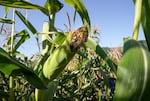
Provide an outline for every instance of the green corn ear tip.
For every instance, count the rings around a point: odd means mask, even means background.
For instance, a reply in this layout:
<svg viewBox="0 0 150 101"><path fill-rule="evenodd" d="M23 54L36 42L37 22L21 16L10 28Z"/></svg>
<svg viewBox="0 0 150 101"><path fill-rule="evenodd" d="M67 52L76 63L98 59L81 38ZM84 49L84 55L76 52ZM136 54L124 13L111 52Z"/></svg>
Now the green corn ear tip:
<svg viewBox="0 0 150 101"><path fill-rule="evenodd" d="M76 30L72 33L69 33L66 39L63 44L54 51L48 58L45 63L43 67L43 73L45 77L46 78L50 80L51 81L57 77L62 71L70 61L72 59L76 52L82 45L87 39L88 38L88 34L87 27L80 27L80 28Z"/></svg>

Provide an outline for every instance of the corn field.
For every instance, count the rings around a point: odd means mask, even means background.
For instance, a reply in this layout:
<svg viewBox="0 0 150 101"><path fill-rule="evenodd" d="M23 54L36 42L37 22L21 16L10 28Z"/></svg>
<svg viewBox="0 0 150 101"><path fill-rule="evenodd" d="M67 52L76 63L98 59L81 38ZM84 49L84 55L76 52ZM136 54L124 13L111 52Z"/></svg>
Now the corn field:
<svg viewBox="0 0 150 101"><path fill-rule="evenodd" d="M147 101L150 97L150 77L149 79L150 70L150 0L133 0L135 7L135 14L133 29L130 38L123 38L124 42L123 47L109 48L107 49L100 46L98 41L95 34L99 33L97 29L93 29L87 8L81 0L66 0L62 1L56 0L46 0L43 6L35 4L26 0L0 0L0 6L4 7L4 17L0 19L1 26L0 29L0 35L5 35L5 41L0 50L0 101ZM56 26L56 17L62 9L62 8L67 5L74 9L74 18L71 18L68 13L66 13L68 21L66 26L67 30L63 31ZM35 28L28 18L27 10L39 11L48 18L48 21L43 22L42 32ZM39 52L30 57L24 55L18 51L19 47L22 47L25 42L31 38L31 36L34 36ZM76 14L78 14L82 22L82 26L80 26L76 29L73 29L71 25L71 19L75 22ZM19 32L14 31L18 18L26 27ZM138 40L140 25L141 25L146 40L142 41ZM8 14L12 13L12 19L8 18ZM22 13L23 9L26 13Z"/></svg>

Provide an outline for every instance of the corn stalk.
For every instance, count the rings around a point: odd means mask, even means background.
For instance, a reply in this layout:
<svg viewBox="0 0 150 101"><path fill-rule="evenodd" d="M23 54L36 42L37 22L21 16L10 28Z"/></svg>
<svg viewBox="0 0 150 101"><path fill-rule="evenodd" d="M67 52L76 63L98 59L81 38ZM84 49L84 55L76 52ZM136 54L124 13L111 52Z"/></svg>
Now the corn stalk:
<svg viewBox="0 0 150 101"><path fill-rule="evenodd" d="M14 89L14 81L13 76L10 76L9 79L9 83L10 95L9 100L11 101L15 101L15 97L13 87ZM14 47L13 49L14 44L13 46L14 42L14 38L13 35L14 37L15 27L15 23L12 24L11 37L11 48L10 52L11 50L11 55L13 55L13 51ZM15 7L13 10L13 16L12 20L15 21Z"/></svg>

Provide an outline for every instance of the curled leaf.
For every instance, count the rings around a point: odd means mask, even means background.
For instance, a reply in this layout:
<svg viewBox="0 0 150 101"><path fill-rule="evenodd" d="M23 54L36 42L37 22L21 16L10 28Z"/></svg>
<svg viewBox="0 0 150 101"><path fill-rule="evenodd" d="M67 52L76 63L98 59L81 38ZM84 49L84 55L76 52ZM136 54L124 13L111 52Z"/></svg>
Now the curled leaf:
<svg viewBox="0 0 150 101"><path fill-rule="evenodd" d="M126 41L124 45L124 51L123 56L120 63L118 67L118 69L117 74L118 72L117 78L115 98L115 101L147 101L147 99L150 99L150 95L149 93L150 89L149 84L150 86L150 81L149 77L150 73L150 54L147 49L143 47L143 46L140 42L130 39Z"/></svg>

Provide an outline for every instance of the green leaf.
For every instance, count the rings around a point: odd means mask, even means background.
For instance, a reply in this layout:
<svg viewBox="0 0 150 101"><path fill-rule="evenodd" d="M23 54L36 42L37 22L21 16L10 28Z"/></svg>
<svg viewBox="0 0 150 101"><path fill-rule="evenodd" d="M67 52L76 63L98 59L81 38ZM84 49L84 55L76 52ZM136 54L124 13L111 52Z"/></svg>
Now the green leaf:
<svg viewBox="0 0 150 101"><path fill-rule="evenodd" d="M26 26L34 35L38 32L37 31L33 25L24 17L21 13L16 10L15 12L17 15Z"/></svg>
<svg viewBox="0 0 150 101"><path fill-rule="evenodd" d="M48 9L49 12L54 13L58 12L63 6L64 5L57 0L47 0L44 6L47 10Z"/></svg>
<svg viewBox="0 0 150 101"><path fill-rule="evenodd" d="M10 74L15 70L17 70L21 68L13 64L9 63L2 63L0 61L0 71L1 71L6 74L8 75L12 75ZM0 58L2 58L1 55ZM7 62L9 60L5 61Z"/></svg>
<svg viewBox="0 0 150 101"><path fill-rule="evenodd" d="M67 4L74 7L75 8L75 12L76 10L79 14L82 20L83 24L88 26L89 30L91 26L90 21L90 19L88 13L88 12L85 6L81 0L64 0Z"/></svg>
<svg viewBox="0 0 150 101"><path fill-rule="evenodd" d="M10 63L10 61L6 61L10 59L11 59L8 53L1 48L0 49L0 63Z"/></svg>
<svg viewBox="0 0 150 101"><path fill-rule="evenodd" d="M68 5L72 6L76 5L74 3L74 0L64 0Z"/></svg>
<svg viewBox="0 0 150 101"><path fill-rule="evenodd" d="M62 32L55 32L56 36L54 39L53 39L48 36L46 36L48 42L53 44L54 45L60 45L65 41L66 37L66 35ZM44 47L45 47L45 46L44 45Z"/></svg>
<svg viewBox="0 0 150 101"><path fill-rule="evenodd" d="M47 89L47 88L39 77L34 73L30 71L22 71L23 74L28 82L36 88L44 90Z"/></svg>
<svg viewBox="0 0 150 101"><path fill-rule="evenodd" d="M142 13L142 17L141 15L142 19L142 25L144 32L147 44L148 44L149 52L150 50L150 11L149 13L150 9L150 2L147 0L143 0Z"/></svg>
<svg viewBox="0 0 150 101"><path fill-rule="evenodd" d="M59 83L57 80L54 80L50 82L49 83L47 87L49 88L45 91L44 100L45 101L53 101L53 97L56 89Z"/></svg>
<svg viewBox="0 0 150 101"><path fill-rule="evenodd" d="M136 0L135 3L135 15L134 20L133 33L132 38L136 40L138 39L139 29L141 19L142 5L142 0Z"/></svg>
<svg viewBox="0 0 150 101"><path fill-rule="evenodd" d="M21 37L21 38L17 43L15 46L15 49L18 49L19 46L23 44L21 43L23 43L27 40L29 39L29 32L28 34L27 30L22 30L22 31L16 34L15 37Z"/></svg>
<svg viewBox="0 0 150 101"><path fill-rule="evenodd" d="M0 18L0 22L3 23L11 24L15 22L10 19L6 19Z"/></svg>
<svg viewBox="0 0 150 101"><path fill-rule="evenodd" d="M128 39L130 40L125 41L124 48L123 56L119 64L117 74L118 72L117 77L115 98L114 101L147 101L147 99L150 99L150 92L149 94L150 89L149 84L150 86L150 81L149 77L150 73L150 54L147 49L143 47L142 43L139 42L132 39Z"/></svg>
<svg viewBox="0 0 150 101"><path fill-rule="evenodd" d="M65 41L66 37L64 34L65 33L60 32L56 32L57 34L55 39L54 40L54 44L60 45Z"/></svg>
<svg viewBox="0 0 150 101"><path fill-rule="evenodd" d="M36 89L35 92L35 97L36 101L52 101L53 97L54 94L57 87L59 83L59 81L55 79L56 80L50 81L52 82L47 81L47 79L43 78L43 75L42 77L43 79L41 80L45 80L44 81L47 85L47 89L46 90L42 90ZM46 83L45 81L46 80Z"/></svg>
<svg viewBox="0 0 150 101"><path fill-rule="evenodd" d="M5 51L1 48L0 49L0 71L1 71L6 74L11 75L16 75L14 76L18 75L23 74L25 77L29 82L30 83L34 86L39 89L44 89L46 88L42 82L39 78L33 71L33 70L29 68L25 65L19 62L19 61L12 57Z"/></svg>
<svg viewBox="0 0 150 101"><path fill-rule="evenodd" d="M6 74L10 75L14 70L20 69L20 67L12 62L11 59L12 59L6 51L4 51L1 47L0 49L0 71L1 71Z"/></svg>
<svg viewBox="0 0 150 101"><path fill-rule="evenodd" d="M96 41L89 37L86 43L85 42L86 47L93 49L100 57L104 59L111 69L112 71L116 73L117 69L117 65L110 59L104 51L98 44L97 42L96 44Z"/></svg>
<svg viewBox="0 0 150 101"><path fill-rule="evenodd" d="M29 33L28 34L27 30L22 30L22 31L18 33L13 36L14 40L18 42L16 43L13 51L13 52L17 52L16 51L24 42L30 38ZM7 44L10 45L11 43L11 38L9 38ZM16 38L21 38L19 40Z"/></svg>
<svg viewBox="0 0 150 101"><path fill-rule="evenodd" d="M9 7L5 7L5 15L7 16L10 9Z"/></svg>
<svg viewBox="0 0 150 101"><path fill-rule="evenodd" d="M19 1L17 0L0 0L0 5L2 5L8 7L19 8L30 9L37 10L41 10L44 14L48 15L48 10L38 5L34 4L31 3L24 0Z"/></svg>

